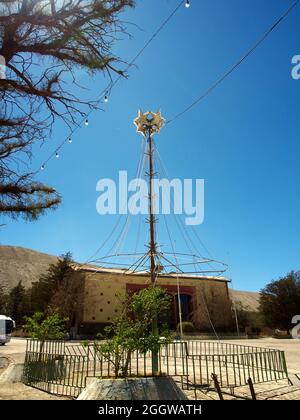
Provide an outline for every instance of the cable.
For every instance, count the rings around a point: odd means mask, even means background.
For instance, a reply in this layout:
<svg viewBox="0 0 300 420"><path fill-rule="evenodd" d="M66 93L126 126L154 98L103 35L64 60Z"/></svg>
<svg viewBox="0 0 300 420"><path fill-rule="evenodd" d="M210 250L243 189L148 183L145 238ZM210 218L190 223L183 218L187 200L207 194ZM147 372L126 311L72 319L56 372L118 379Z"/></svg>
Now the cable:
<svg viewBox="0 0 300 420"><path fill-rule="evenodd" d="M218 79L199 97L186 108L182 111L167 121L166 124L170 124L184 115L196 106L200 102L204 99L213 91L247 59L266 39L276 28L292 11L295 7L299 4L300 0L296 0L281 16L259 39L235 64Z"/></svg>
<svg viewBox="0 0 300 420"><path fill-rule="evenodd" d="M82 267L82 266L91 262L95 257L105 246L113 236L113 235L117 229L122 219L123 215L121 213L118 218L113 228L110 232L108 236L106 238L97 249L85 262L78 265L78 267ZM143 169L144 156L145 156L146 141L144 139L141 144L140 158L137 165L135 177L138 178L140 173ZM122 231L124 230L124 226L123 225ZM128 215L127 213L127 217L126 220L127 222ZM115 242L113 246L117 243ZM124 208L121 210L125 210Z"/></svg>
<svg viewBox="0 0 300 420"><path fill-rule="evenodd" d="M193 254L192 247L198 253L197 248L191 238L187 233L186 229L182 228L178 222L178 221L174 214L173 215L176 223L190 253ZM220 338L217 332L212 319L210 313L206 300L204 293L200 286L200 294L201 298L209 323L214 334L218 341ZM168 180L169 178L166 168L157 149L158 164L159 163L162 171ZM173 244L170 236L170 232L167 223L165 215L164 218L169 238L174 252ZM195 272L199 271L198 263L194 261ZM180 218L179 217L179 221L182 222ZM207 264L211 266L210 262ZM176 260L177 262L177 257Z"/></svg>
<svg viewBox="0 0 300 420"><path fill-rule="evenodd" d="M147 48L160 33L174 16L181 7L185 2L185 0L181 0L177 6L173 10L170 14L162 23L137 54L129 63L125 68L124 73L126 73L135 63ZM72 129L71 130L68 135L49 157L48 157L34 174L36 174L45 169L47 164L53 157L57 156L57 154L62 148L70 139L77 130L82 127L84 123L88 122L88 118L96 109L92 109L86 113L84 117L79 123L79 124ZM112 89L116 86L123 76L119 75L115 80L110 82L106 88L100 93L100 97L96 102L96 107L102 102L107 102L107 95L111 93Z"/></svg>
<svg viewBox="0 0 300 420"><path fill-rule="evenodd" d="M200 252L199 254L199 250L190 236L188 232L184 227L183 222L180 218L176 218L174 214L172 214L176 223L178 229L184 239L185 242L190 252L191 252L191 248L187 245L187 240L189 241L197 255L198 253L204 260L205 258ZM157 151L157 158L164 176L168 179L170 179L168 172L160 154L158 150ZM211 258L213 260L215 259L201 240L199 236L197 234L197 237L201 245ZM208 264L212 267L212 266L209 262ZM194 230L196 229L192 226ZM196 232L193 233L196 234Z"/></svg>

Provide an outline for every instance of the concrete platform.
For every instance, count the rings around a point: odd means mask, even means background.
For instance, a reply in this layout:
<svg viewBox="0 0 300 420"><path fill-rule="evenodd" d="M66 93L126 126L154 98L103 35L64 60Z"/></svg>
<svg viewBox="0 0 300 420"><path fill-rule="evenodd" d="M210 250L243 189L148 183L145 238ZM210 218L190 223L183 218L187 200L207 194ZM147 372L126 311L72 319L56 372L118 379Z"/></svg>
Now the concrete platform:
<svg viewBox="0 0 300 420"><path fill-rule="evenodd" d="M116 379L95 379L90 382L83 392L79 395L78 400L148 400L153 401L174 400L187 400L187 397L171 378L166 377L164 378L138 378Z"/></svg>

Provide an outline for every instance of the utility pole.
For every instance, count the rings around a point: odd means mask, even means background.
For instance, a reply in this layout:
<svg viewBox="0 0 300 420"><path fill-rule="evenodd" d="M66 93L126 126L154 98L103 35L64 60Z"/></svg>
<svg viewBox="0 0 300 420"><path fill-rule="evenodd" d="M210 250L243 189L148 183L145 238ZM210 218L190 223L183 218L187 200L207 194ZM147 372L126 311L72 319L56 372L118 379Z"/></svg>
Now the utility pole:
<svg viewBox="0 0 300 420"><path fill-rule="evenodd" d="M157 222L155 215L155 207L153 187L154 172L153 155L154 151L153 142L153 138L154 134L158 134L165 123L165 121L162 117L160 111L156 113L150 112L143 113L142 111L139 111L139 116L133 121L137 128L137 132L140 133L147 138L148 150L148 166L149 188L148 204L149 214L149 245L150 267L150 276L151 284L155 286L158 271L157 262L157 247L155 233L155 225ZM159 367L158 352L154 351L152 353L152 371L153 375L159 375ZM158 320L156 315L152 321L152 332L154 336L158 336Z"/></svg>

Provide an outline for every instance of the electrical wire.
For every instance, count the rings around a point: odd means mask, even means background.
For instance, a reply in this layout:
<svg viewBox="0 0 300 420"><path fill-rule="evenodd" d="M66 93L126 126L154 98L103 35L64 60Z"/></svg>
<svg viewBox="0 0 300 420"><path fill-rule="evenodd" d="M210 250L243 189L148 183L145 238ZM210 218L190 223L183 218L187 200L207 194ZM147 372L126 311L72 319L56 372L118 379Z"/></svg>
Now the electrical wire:
<svg viewBox="0 0 300 420"><path fill-rule="evenodd" d="M128 71L136 62L148 47L160 33L167 25L185 2L185 0L181 0L175 8L171 12L168 16L155 31L149 39L128 64L124 69L124 73L128 72ZM49 156L43 163L35 172L36 174L44 170L49 161L54 157L58 155L57 154L69 140L79 128L81 128L95 110L95 108L89 110L78 124L70 131L68 135L56 149ZM105 100L109 92L109 95L112 90L119 82L123 77L121 74L115 80L110 82L106 88L101 91L99 98L95 103L96 107Z"/></svg>
<svg viewBox="0 0 300 420"><path fill-rule="evenodd" d="M268 37L280 24L284 20L285 20L295 7L299 4L300 0L295 0L292 4L276 21L255 43L243 56L218 79L200 96L195 100L187 107L185 109L168 120L167 120L166 124L170 124L181 117L187 113L197 105L211 93L227 78L256 50Z"/></svg>
<svg viewBox="0 0 300 420"><path fill-rule="evenodd" d="M212 330L218 341L219 340L220 340L219 336L217 332L212 319L210 313L202 288L200 286L200 294L207 317L208 320ZM159 162L161 167L164 174L167 178L168 180L168 175L159 152L157 150L158 162ZM167 231L173 252L174 252L174 246L173 242L172 241L170 231L168 227L167 222L165 215L164 214L164 219L166 226ZM189 245L184 235L182 235L189 251L192 255L193 254L192 250ZM197 262L194 262L195 272L199 272L199 267L197 267ZM194 247L196 251L197 252L198 252L194 245L189 236L186 238L188 238L193 248ZM182 232L187 233L185 229L184 228ZM176 223L177 222L177 218L173 215L175 219ZM174 257L177 259L174 253ZM177 272L177 278L178 276L178 270ZM178 280L179 282L179 277Z"/></svg>

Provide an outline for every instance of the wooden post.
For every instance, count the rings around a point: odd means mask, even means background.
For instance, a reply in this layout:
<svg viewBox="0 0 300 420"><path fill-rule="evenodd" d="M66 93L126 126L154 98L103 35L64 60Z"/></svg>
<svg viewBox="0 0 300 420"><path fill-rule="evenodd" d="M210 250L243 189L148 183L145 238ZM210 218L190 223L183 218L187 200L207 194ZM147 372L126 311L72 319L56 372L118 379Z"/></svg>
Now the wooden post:
<svg viewBox="0 0 300 420"><path fill-rule="evenodd" d="M216 389L219 396L219 398L220 400L224 400L222 392L218 379L217 375L213 373L211 376L214 382L214 385Z"/></svg>

